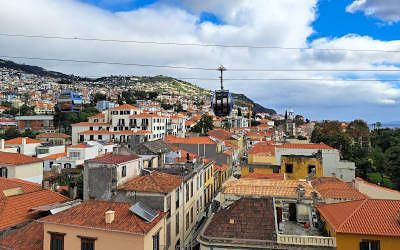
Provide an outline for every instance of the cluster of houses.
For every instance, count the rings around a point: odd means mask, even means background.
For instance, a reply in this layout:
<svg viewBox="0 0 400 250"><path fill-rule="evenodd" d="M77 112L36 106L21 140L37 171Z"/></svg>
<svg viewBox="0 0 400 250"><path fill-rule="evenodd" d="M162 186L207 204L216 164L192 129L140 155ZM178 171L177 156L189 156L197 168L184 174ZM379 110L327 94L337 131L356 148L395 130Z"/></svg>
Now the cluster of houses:
<svg viewBox="0 0 400 250"><path fill-rule="evenodd" d="M184 114L161 112L125 104L109 108L83 122L72 124L72 135L44 131L34 139L23 137L0 141L0 249L47 249L51 250L70 249L244 249L341 249L380 250L397 249L400 244L400 192L369 183L355 176L355 163L341 160L339 151L327 145L276 140L280 136L270 120L262 119L257 126L247 127L216 128L201 136L190 132L190 126L201 118L193 116L189 120Z"/></svg>

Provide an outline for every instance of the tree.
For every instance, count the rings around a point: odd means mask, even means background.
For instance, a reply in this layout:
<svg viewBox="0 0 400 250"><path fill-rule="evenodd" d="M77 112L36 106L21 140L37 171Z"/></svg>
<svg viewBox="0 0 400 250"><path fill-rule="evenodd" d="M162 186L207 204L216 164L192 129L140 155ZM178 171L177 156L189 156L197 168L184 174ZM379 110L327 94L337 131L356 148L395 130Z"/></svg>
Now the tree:
<svg viewBox="0 0 400 250"><path fill-rule="evenodd" d="M18 137L20 136L20 134L18 130L14 128L10 128L6 130L4 134L0 136L1 138L6 140Z"/></svg>
<svg viewBox="0 0 400 250"><path fill-rule="evenodd" d="M192 131L197 133L206 134L207 134L208 131L213 129L214 128L213 121L212 117L205 114L201 117L201 118L199 122L193 127Z"/></svg>
<svg viewBox="0 0 400 250"><path fill-rule="evenodd" d="M107 98L106 94L100 93L101 92L97 92L93 94L92 97L92 104L94 104L94 105L99 101L103 100L107 100Z"/></svg>
<svg viewBox="0 0 400 250"><path fill-rule="evenodd" d="M369 135L370 133L368 125L365 121L361 120L355 120L351 122L350 122L347 127L346 132L353 140L354 143L358 143L364 147L368 147L369 141Z"/></svg>
<svg viewBox="0 0 400 250"><path fill-rule="evenodd" d="M389 148L385 153L385 154L387 161L387 165L386 170L387 168L387 173L390 177L392 181L396 186L399 190L400 188L400 145L399 145Z"/></svg>

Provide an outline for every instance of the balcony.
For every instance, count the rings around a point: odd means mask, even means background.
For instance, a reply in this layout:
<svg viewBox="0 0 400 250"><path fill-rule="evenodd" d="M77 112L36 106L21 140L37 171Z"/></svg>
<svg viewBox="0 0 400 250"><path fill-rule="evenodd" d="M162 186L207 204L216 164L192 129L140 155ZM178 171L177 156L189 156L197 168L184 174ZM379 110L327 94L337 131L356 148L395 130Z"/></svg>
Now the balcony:
<svg viewBox="0 0 400 250"><path fill-rule="evenodd" d="M277 234L277 243L279 244L292 245L315 246L328 247L332 247L332 248L336 247L336 238L334 237L311 236L297 235L289 235Z"/></svg>

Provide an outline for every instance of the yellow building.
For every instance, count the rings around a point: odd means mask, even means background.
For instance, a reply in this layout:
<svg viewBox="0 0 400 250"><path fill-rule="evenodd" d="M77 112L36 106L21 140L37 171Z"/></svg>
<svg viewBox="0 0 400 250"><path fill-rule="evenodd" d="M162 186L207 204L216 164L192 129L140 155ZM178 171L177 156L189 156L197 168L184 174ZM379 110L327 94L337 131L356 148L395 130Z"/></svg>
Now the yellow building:
<svg viewBox="0 0 400 250"><path fill-rule="evenodd" d="M400 225L399 221L400 201L395 200L369 199L355 201L318 205L317 208L321 218L321 223L325 225L326 234L330 236L336 237L336 242L337 250L359 249L362 250L398 250L400 246Z"/></svg>
<svg viewBox="0 0 400 250"><path fill-rule="evenodd" d="M279 166L276 165L275 150L275 146L269 142L261 142L254 144L248 153L248 165L242 167L241 172L241 177L245 177L252 173L262 174L266 174L279 173Z"/></svg>
<svg viewBox="0 0 400 250"><path fill-rule="evenodd" d="M304 179L308 177L319 177L323 176L323 172L322 159L321 154L316 154L311 156L299 155L281 155L281 163L280 170L281 168L281 173L285 174L287 179Z"/></svg>
<svg viewBox="0 0 400 250"><path fill-rule="evenodd" d="M88 201L64 211L51 216L46 217L40 220L43 224L43 250L60 249L94 249L98 250L141 249L145 250L150 249L164 249L165 243L164 231L165 217L165 213L159 212L154 216L143 218L131 209L132 204L116 202L94 201Z"/></svg>

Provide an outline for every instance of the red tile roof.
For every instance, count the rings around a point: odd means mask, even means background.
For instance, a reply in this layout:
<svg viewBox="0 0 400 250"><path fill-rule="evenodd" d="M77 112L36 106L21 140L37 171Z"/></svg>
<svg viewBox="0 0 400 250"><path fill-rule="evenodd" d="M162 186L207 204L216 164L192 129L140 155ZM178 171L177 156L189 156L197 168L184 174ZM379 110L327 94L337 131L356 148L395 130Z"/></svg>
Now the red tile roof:
<svg viewBox="0 0 400 250"><path fill-rule="evenodd" d="M316 191L320 194L322 198L344 199L349 200L356 200L368 198L368 197L360 192L353 188L351 183L347 183L335 177L320 177L314 178L311 182L311 184Z"/></svg>
<svg viewBox="0 0 400 250"><path fill-rule="evenodd" d="M164 140L168 143L177 144L216 144L216 142L206 136L194 137L186 137L186 138L169 135L170 136L166 136Z"/></svg>
<svg viewBox="0 0 400 250"><path fill-rule="evenodd" d="M227 140L231 139L232 135L230 132L222 129L216 129L208 131L208 135L209 135L216 138L220 140Z"/></svg>
<svg viewBox="0 0 400 250"><path fill-rule="evenodd" d="M115 231L131 233L143 235L147 234L165 215L162 211L153 221L148 223L130 211L128 210L133 204L120 202L97 201L91 200L56 214L42 218L40 221L46 223L62 224L68 226L76 226L111 231ZM108 224L105 223L105 212L109 210L115 211L115 217L113 222Z"/></svg>
<svg viewBox="0 0 400 250"><path fill-rule="evenodd" d="M303 143L305 144L299 143L284 143L286 144L277 145L278 148L298 149L326 149L330 150L335 149L323 143L318 144L308 143Z"/></svg>
<svg viewBox="0 0 400 250"><path fill-rule="evenodd" d="M71 126L111 126L111 124L110 123L96 122L81 122L77 123L71 124Z"/></svg>
<svg viewBox="0 0 400 250"><path fill-rule="evenodd" d="M366 199L362 200L345 202L330 204L318 205L317 208L321 215L333 229L337 233L342 233L366 235L385 236L389 236L400 237L400 226L399 221L400 205L400 201L392 200L384 200Z"/></svg>
<svg viewBox="0 0 400 250"><path fill-rule="evenodd" d="M119 189L127 191L149 192L156 193L168 193L172 191L180 185L183 181L182 177L156 171L148 175L140 176L134 178L128 181L119 187Z"/></svg>
<svg viewBox="0 0 400 250"><path fill-rule="evenodd" d="M253 145L249 152L249 154L263 154L271 156L274 156L275 154L275 145L269 142L260 142L258 143Z"/></svg>
<svg viewBox="0 0 400 250"><path fill-rule="evenodd" d="M214 214L204 232L204 237L237 239L270 240L274 240L275 226L273 203L272 199L256 199L242 198L226 208L222 209Z"/></svg>
<svg viewBox="0 0 400 250"><path fill-rule="evenodd" d="M105 118L105 114L103 113L98 113L94 115L89 117L90 118Z"/></svg>
<svg viewBox="0 0 400 250"><path fill-rule="evenodd" d="M88 160L85 161L88 162L94 163L111 164L118 164L134 160L138 159L140 157L137 155L133 155L135 154L129 155L121 155L110 153L108 153L92 159Z"/></svg>
<svg viewBox="0 0 400 250"><path fill-rule="evenodd" d="M121 105L120 105L111 109L112 110L125 110L138 109L138 108L132 105L128 104L123 104Z"/></svg>
<svg viewBox="0 0 400 250"><path fill-rule="evenodd" d="M12 145L21 145L24 137L18 137L13 139L7 140L6 139L5 144ZM25 137L26 141L26 144L31 144L38 143L38 144L42 143L42 141L33 139L28 137Z"/></svg>
<svg viewBox="0 0 400 250"><path fill-rule="evenodd" d="M92 147L92 146L86 143L79 143L81 144L77 144L70 146L68 147L70 148L87 148Z"/></svg>
<svg viewBox="0 0 400 250"><path fill-rule="evenodd" d="M61 153L58 153L46 156L46 157L41 158L41 159L46 160L54 160L62 158L67 156L67 153L65 152Z"/></svg>
<svg viewBox="0 0 400 250"><path fill-rule="evenodd" d="M39 184L19 179L15 178L1 178L0 176L0 200L6 198L6 197L3 192L4 190L17 188L21 188L24 193L28 193L41 190L43 188Z"/></svg>
<svg viewBox="0 0 400 250"><path fill-rule="evenodd" d="M43 224L38 222L34 221L25 226L14 231L0 238L0 249L9 250L43 250Z"/></svg>
<svg viewBox="0 0 400 250"><path fill-rule="evenodd" d="M29 210L39 206L60 203L68 201L70 199L55 192L48 190L41 190L37 191L8 197L4 199L0 200L0 230L2 230L21 223L34 219L36 219L39 215Z"/></svg>
<svg viewBox="0 0 400 250"><path fill-rule="evenodd" d="M0 152L0 164L12 165L13 166L22 165L40 162L44 162L43 161L42 159L24 155L23 154L6 152Z"/></svg>
<svg viewBox="0 0 400 250"><path fill-rule="evenodd" d="M282 173L274 173L268 174L256 173L252 173L247 176L241 178L246 179L269 179L284 180L284 174Z"/></svg>
<svg viewBox="0 0 400 250"><path fill-rule="evenodd" d="M66 135L68 134L58 133L42 133L38 135L37 134L36 138L63 138L67 139L71 137L72 136Z"/></svg>

